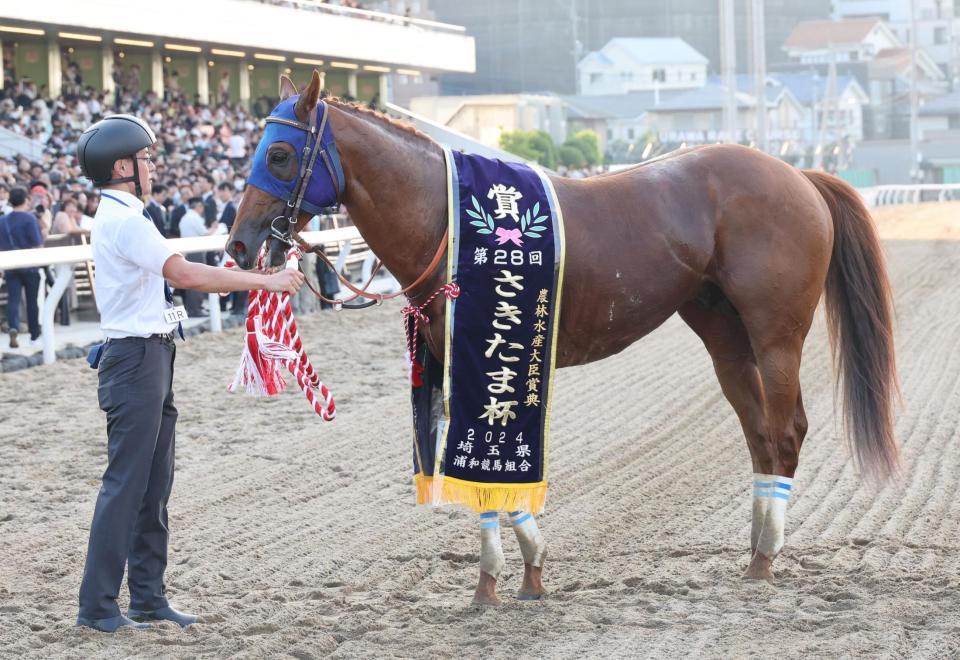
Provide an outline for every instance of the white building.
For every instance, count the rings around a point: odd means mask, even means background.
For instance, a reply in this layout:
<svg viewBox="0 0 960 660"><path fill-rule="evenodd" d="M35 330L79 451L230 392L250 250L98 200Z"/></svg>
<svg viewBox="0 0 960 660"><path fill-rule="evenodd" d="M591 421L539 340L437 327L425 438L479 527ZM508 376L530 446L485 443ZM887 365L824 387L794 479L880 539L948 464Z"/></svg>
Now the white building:
<svg viewBox="0 0 960 660"><path fill-rule="evenodd" d="M490 147L498 147L502 132L537 130L547 132L556 143L561 143L568 137L563 102L560 97L552 95L520 94L500 94L498 95L440 96L418 97L411 100L409 109L417 115L468 136Z"/></svg>
<svg viewBox="0 0 960 660"><path fill-rule="evenodd" d="M884 22L877 18L867 18L838 21L806 21L797 25L788 37L783 46L791 60L805 64L819 64L834 61L841 63L873 60L880 51L902 48L903 44L892 30Z"/></svg>
<svg viewBox="0 0 960 660"><path fill-rule="evenodd" d="M880 18L886 21L892 31L903 44L910 44L911 4L915 6L915 17L917 25L917 45L929 54L946 75L956 78L960 72L960 3L940 0L834 0L834 18L840 19L863 18Z"/></svg>
<svg viewBox="0 0 960 660"><path fill-rule="evenodd" d="M579 88L582 95L600 95L623 94L636 91L690 89L705 86L707 78L708 59L680 38L614 38L599 50L587 54L577 65Z"/></svg>

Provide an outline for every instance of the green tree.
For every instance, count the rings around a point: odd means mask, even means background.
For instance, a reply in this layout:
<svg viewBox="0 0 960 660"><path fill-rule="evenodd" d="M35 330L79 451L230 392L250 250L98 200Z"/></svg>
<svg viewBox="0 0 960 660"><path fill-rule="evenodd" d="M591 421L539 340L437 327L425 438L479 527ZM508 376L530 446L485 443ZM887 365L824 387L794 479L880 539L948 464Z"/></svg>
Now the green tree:
<svg viewBox="0 0 960 660"><path fill-rule="evenodd" d="M557 165L557 148L550 135L542 131L529 131L529 143L532 149L538 154L536 158L538 163L550 169L556 169Z"/></svg>
<svg viewBox="0 0 960 660"><path fill-rule="evenodd" d="M592 166L597 165L601 159L598 137L594 131L586 129L577 132L564 143L564 146L575 148L581 153L586 164Z"/></svg>
<svg viewBox="0 0 960 660"><path fill-rule="evenodd" d="M557 148L549 134L542 131L509 131L501 133L500 139L500 147L509 152L528 160L532 160L550 169L555 169L557 165Z"/></svg>
<svg viewBox="0 0 960 660"><path fill-rule="evenodd" d="M502 149L527 160L537 160L537 154L530 146L527 131L505 131L501 133L499 140L499 144Z"/></svg>
<svg viewBox="0 0 960 660"><path fill-rule="evenodd" d="M558 151L559 162L568 168L573 169L579 169L585 166L586 160L581 150L568 144L563 144Z"/></svg>

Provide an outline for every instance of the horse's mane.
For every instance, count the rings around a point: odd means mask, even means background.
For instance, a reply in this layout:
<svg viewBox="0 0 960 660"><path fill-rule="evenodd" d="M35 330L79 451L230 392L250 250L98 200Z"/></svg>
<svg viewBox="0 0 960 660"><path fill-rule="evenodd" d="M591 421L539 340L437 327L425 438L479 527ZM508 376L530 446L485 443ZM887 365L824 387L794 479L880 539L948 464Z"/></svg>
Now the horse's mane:
<svg viewBox="0 0 960 660"><path fill-rule="evenodd" d="M331 96L322 100L353 115L374 120L393 132L405 136L411 136L419 140L434 143L433 139L408 122L396 119L359 103Z"/></svg>

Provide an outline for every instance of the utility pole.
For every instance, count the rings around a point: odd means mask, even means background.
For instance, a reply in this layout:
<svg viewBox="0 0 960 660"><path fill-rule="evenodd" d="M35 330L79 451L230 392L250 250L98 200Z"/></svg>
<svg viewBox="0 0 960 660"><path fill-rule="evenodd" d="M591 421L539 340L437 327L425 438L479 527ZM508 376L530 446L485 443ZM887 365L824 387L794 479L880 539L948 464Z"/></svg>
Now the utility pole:
<svg viewBox="0 0 960 660"><path fill-rule="evenodd" d="M836 127L838 123L837 111L837 54L832 42L829 47L831 57L828 71L828 75L823 96L821 100L821 117L814 160L816 169L822 169L827 126L831 118L830 113L833 109L832 126L836 135Z"/></svg>
<svg viewBox="0 0 960 660"><path fill-rule="evenodd" d="M572 28L572 43L574 66L574 93L580 95L580 83L578 65L582 55L582 44L579 33L579 18L578 13L577 0L570 0L570 5L569 9Z"/></svg>
<svg viewBox="0 0 960 660"><path fill-rule="evenodd" d="M737 134L736 56L735 29L735 7L734 0L718 0L719 4L721 59L722 80L726 89L724 97L723 116L723 125L724 141L730 143L738 143Z"/></svg>
<svg viewBox="0 0 960 660"><path fill-rule="evenodd" d="M910 177L912 183L918 182L921 177L920 167L921 157L919 150L919 136L918 115L919 99L917 81L918 76L917 55L917 26L915 0L910 0L910 19L911 23L909 44L911 59L910 86L910 156L911 160Z"/></svg>
<svg viewBox="0 0 960 660"><path fill-rule="evenodd" d="M765 17L764 0L747 0L748 24L750 28L749 41L752 45L752 59L753 86L756 96L756 132L755 136L757 145L760 150L767 152L769 147L768 138L767 112L765 91L766 75L765 30Z"/></svg>

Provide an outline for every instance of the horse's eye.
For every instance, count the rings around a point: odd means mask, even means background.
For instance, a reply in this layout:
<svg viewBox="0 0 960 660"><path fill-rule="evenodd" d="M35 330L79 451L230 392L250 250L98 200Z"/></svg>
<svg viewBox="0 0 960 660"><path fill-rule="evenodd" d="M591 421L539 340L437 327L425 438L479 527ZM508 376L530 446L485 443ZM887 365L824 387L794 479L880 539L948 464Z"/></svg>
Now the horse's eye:
<svg viewBox="0 0 960 660"><path fill-rule="evenodd" d="M288 156L289 155L282 151L276 151L271 153L270 158L271 162L277 164L281 164L285 162Z"/></svg>

